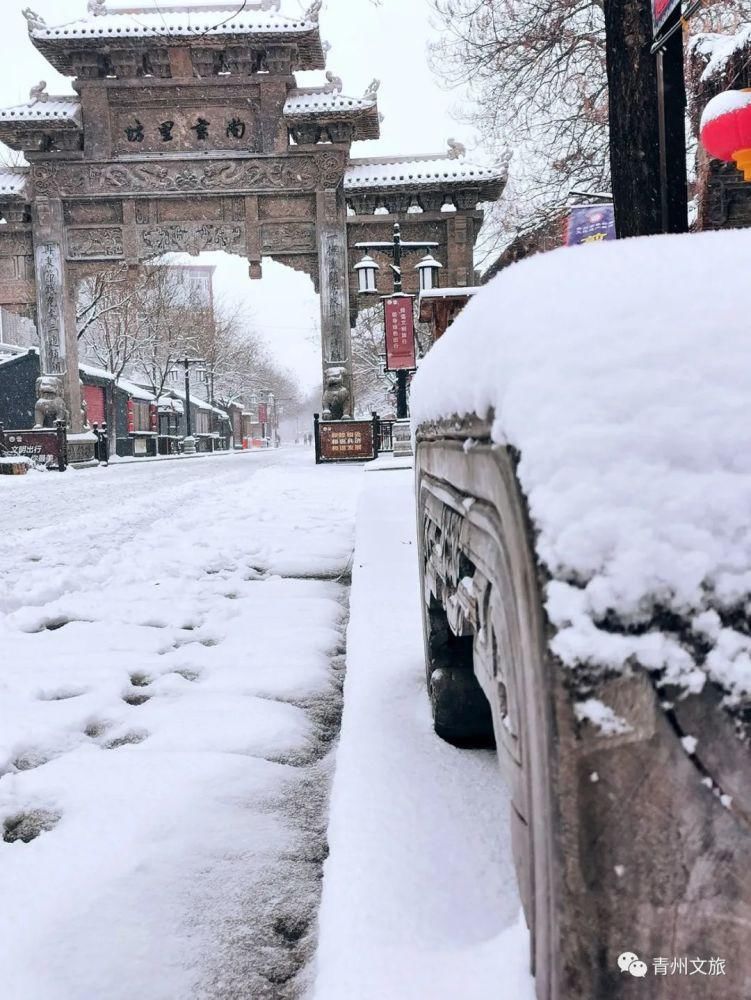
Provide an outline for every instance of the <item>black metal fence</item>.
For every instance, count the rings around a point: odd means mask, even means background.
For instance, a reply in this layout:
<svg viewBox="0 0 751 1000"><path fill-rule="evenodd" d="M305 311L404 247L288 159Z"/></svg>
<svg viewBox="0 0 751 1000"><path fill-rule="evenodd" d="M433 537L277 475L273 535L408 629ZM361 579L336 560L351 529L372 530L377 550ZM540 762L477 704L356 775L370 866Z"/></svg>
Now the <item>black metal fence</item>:
<svg viewBox="0 0 751 1000"><path fill-rule="evenodd" d="M378 452L393 452L393 428L395 421L391 420L381 420L379 417L378 424Z"/></svg>

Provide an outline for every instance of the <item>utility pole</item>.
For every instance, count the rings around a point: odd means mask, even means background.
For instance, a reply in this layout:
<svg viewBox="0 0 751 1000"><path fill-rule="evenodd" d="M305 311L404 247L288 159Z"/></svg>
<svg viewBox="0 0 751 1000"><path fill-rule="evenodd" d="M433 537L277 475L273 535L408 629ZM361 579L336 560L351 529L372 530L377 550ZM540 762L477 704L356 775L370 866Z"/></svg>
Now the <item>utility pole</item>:
<svg viewBox="0 0 751 1000"><path fill-rule="evenodd" d="M185 400L186 422L186 437L183 444L184 454L194 454L196 451L196 442L193 435L191 405L190 394L190 365L206 364L203 359L191 359L186 356L183 361L185 372Z"/></svg>
<svg viewBox="0 0 751 1000"><path fill-rule="evenodd" d="M190 360L186 357L183 362L185 372L184 376L185 384L186 425L186 438L192 438L192 417L190 405Z"/></svg>
<svg viewBox="0 0 751 1000"><path fill-rule="evenodd" d="M644 0L605 0L606 50L609 91L610 159L617 234L619 238L669 232L684 232L688 229L685 120L686 97L683 64L683 45L680 27L653 51L653 28L652 5ZM663 38L680 20L681 12L678 4L661 32Z"/></svg>

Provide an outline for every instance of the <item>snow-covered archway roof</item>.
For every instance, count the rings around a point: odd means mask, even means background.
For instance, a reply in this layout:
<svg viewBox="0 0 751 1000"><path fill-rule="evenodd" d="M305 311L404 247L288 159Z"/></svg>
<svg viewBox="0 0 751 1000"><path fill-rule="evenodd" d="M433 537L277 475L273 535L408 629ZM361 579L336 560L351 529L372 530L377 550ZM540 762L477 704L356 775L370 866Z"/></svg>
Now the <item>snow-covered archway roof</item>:
<svg viewBox="0 0 751 1000"><path fill-rule="evenodd" d="M453 159L447 156L426 156L422 157L401 157L352 159L345 176L345 192L352 194L364 193L371 191L408 191L425 188L438 188L445 190L464 188L479 188L482 192L481 200L494 201L500 196L507 176L505 168L495 168L480 166L461 159Z"/></svg>
<svg viewBox="0 0 751 1000"><path fill-rule="evenodd" d="M12 199L14 200L18 199L25 200L27 196L28 170L23 168L5 168L0 170L0 201Z"/></svg>
<svg viewBox="0 0 751 1000"><path fill-rule="evenodd" d="M287 15L252 4L238 12L238 5L225 0L215 3L161 3L158 10L152 5L146 6L109 0L101 14L85 16L68 23L52 25L37 17L29 19L29 34L34 45L56 69L65 75L76 75L72 67L71 50L94 50L111 47L113 42L121 41L127 45L153 45L156 41L167 46L183 45L187 42L208 43L224 40L229 43L248 42L291 43L297 46L300 70L321 69L325 64L318 22L306 15Z"/></svg>
<svg viewBox="0 0 751 1000"><path fill-rule="evenodd" d="M376 97L353 97L328 91L300 89L291 93L284 106L284 118L291 125L303 122L319 123L324 125L331 122L351 122L354 127L354 141L363 140L378 139L380 135L380 120Z"/></svg>
<svg viewBox="0 0 751 1000"><path fill-rule="evenodd" d="M0 109L0 140L15 150L36 150L44 147L45 138L59 140L64 143L67 137L74 146L79 143L83 130L81 103L77 96L66 96L54 97L43 94L41 98L8 108Z"/></svg>

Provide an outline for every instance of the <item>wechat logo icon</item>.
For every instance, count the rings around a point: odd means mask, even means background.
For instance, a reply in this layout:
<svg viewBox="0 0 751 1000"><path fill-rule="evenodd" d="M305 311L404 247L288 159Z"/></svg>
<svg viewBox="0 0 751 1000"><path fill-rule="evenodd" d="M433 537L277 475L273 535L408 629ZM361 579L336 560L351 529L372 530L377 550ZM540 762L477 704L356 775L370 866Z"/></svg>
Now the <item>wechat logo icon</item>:
<svg viewBox="0 0 751 1000"><path fill-rule="evenodd" d="M622 973L627 973L637 978L644 978L647 974L647 966L635 953L629 952L623 952L618 959L618 964L619 968Z"/></svg>

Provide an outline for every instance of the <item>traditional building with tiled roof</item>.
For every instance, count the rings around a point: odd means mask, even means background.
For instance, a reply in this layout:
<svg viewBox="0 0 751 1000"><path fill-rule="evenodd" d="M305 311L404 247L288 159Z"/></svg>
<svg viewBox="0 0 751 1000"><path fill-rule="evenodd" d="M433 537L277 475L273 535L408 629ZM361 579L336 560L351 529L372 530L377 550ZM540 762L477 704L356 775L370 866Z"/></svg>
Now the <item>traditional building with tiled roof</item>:
<svg viewBox="0 0 751 1000"><path fill-rule="evenodd" d="M73 95L49 95L43 81L31 88L28 102L0 111L0 140L25 155L29 168L0 174L0 245L0 305L38 320L42 372L60 379L75 433L80 407L76 370L75 289L81 278L119 263L132 268L174 252L221 251L245 257L252 278L260 278L267 257L310 275L320 293L323 367L351 386L350 327L364 301L357 293L356 266L369 246L383 276L391 275L381 249L399 221L404 233L404 289L416 290L421 259L416 248L429 246L445 286L462 289L474 284L474 247L484 218L481 204L500 197L506 170L467 161L461 143L450 140L445 154L352 159L352 143L380 139L379 81L374 79L362 96L347 94L342 80L328 69L319 19L324 0L312 0L305 14L290 0L254 0L241 6L226 0L160 0L158 5L130 0L79 0L86 15L56 26L26 9L30 41L55 69L72 80ZM295 75L309 70L327 72L316 85Z"/></svg>

